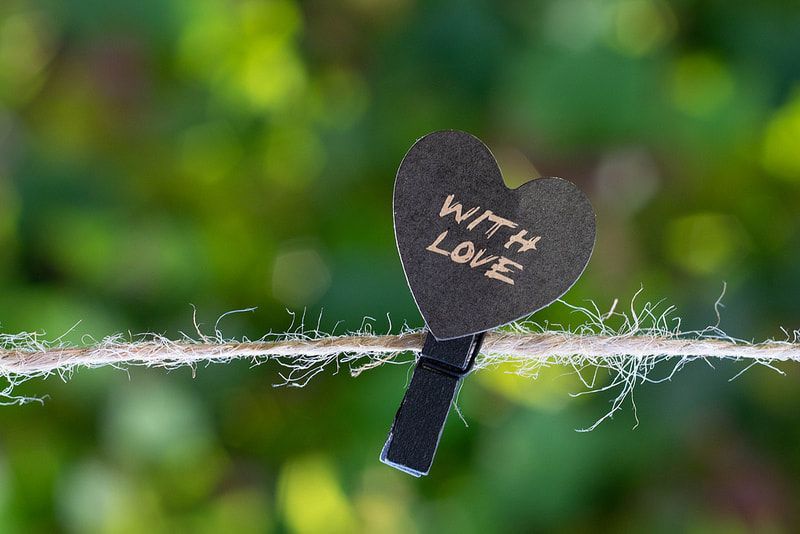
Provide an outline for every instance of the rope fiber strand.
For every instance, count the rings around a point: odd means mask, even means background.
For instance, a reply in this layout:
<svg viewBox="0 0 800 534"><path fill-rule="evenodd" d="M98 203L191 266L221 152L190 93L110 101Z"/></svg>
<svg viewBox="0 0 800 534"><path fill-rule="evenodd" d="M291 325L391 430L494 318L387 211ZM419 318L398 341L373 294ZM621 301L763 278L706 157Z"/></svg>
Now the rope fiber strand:
<svg viewBox="0 0 800 534"><path fill-rule="evenodd" d="M351 354L363 357L383 355L378 361L388 363L400 354L408 352L417 353L421 350L425 334L421 332L408 332L400 335L349 335L300 340L290 339L275 341L210 343L176 342L161 338L128 343L107 340L93 347L58 347L35 350L13 348L0 350L0 375L51 373L67 368L132 365L172 367L207 362L225 362L237 359L274 359L291 358L319 360ZM755 344L715 339L671 339L649 336L630 336L578 335L566 333L537 333L491 332L486 335L477 368L485 368L498 360L545 364L564 363L564 358L571 360L601 360L615 358L638 360L654 357L671 358L719 358L761 361L800 361L800 345L786 342L768 342Z"/></svg>
<svg viewBox="0 0 800 534"><path fill-rule="evenodd" d="M521 321L487 334L475 366L476 370L502 366L503 371L534 378L543 367L558 365L572 368L586 389L573 395L614 390L616 394L608 413L586 430L590 430L620 409L637 384L667 382L690 361L721 359L746 362L731 380L758 364L784 374L773 364L789 361L800 362L800 332L783 330L784 339L757 343L730 337L718 328L722 295L715 304L717 323L702 330L683 332L674 307L648 302L638 308L635 302L641 290L632 298L629 310L617 311L617 301L603 314L592 301L585 306L575 306L559 300L579 321L577 326ZM345 366L353 376L385 364L410 364L422 348L425 332L406 328L398 335L376 335L366 318L359 331L337 336L324 334L318 329L306 329L303 316L297 328L290 327L289 332L269 335L255 341L225 339L216 323L213 336L204 335L195 318L196 337L184 336L178 341L154 334L126 337L118 335L84 346L68 346L59 339L47 342L37 333L0 334L0 378L6 379L6 386L0 390L0 404L14 404L41 399L16 396L13 389L25 380L57 374L66 381L77 368L141 366L171 368L246 359L253 363L276 362L280 368L278 385L303 387L317 374L327 369L338 371Z"/></svg>

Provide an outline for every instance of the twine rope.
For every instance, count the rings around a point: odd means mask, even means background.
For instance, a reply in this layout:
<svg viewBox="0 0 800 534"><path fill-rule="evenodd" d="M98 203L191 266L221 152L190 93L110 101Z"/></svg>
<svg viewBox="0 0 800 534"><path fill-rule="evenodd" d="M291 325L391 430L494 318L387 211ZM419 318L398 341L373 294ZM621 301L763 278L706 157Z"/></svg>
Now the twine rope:
<svg viewBox="0 0 800 534"><path fill-rule="evenodd" d="M775 364L789 361L800 362L800 330L783 331L784 339L755 342L732 338L719 328L722 293L715 304L716 324L701 330L683 331L674 307L664 305L662 301L636 306L636 300L642 289L634 295L627 310L618 311L616 299L605 314L592 302L580 307L558 300L580 319L577 326L521 321L500 330L487 333L475 366L477 370L502 366L504 371L535 379L543 367L554 365L571 367L587 390L572 395L615 390L608 413L585 430L591 430L620 409L637 384L667 382L690 361L714 359L745 362L732 380L757 364L784 374ZM121 368L140 366L172 368L247 359L255 365L270 361L279 364L279 385L303 387L315 376L326 369L346 367L353 376L385 364L409 364L423 346L425 332L405 329L398 335L376 335L367 317L358 332L335 336L322 333L318 327L307 329L304 314L295 328L295 315L288 332L268 335L257 341L227 339L221 333L218 322L227 315L253 309L231 311L217 319L212 336L204 334L195 317L194 323L196 335L174 340L155 334L136 336L112 336L98 342L91 341L82 346L67 346L60 339L45 342L39 333L0 334L0 376L7 384L0 392L0 404L14 404L40 399L16 396L15 386L30 379L55 374L66 380L76 368L110 366ZM667 361L667 373L655 374L656 367ZM607 370L609 379L599 378L599 370Z"/></svg>
<svg viewBox="0 0 800 534"><path fill-rule="evenodd" d="M276 341L220 343L192 342L175 342L161 339L128 343L109 342L89 347L43 348L39 350L23 349L0 349L0 374L18 374L49 373L76 366L92 367L123 364L169 366L254 358L332 358L340 355L383 356L378 360L385 363L402 353L418 353L422 348L424 332L410 332L398 335L351 335L310 339L289 339ZM566 333L521 333L491 332L486 335L481 353L482 367L494 359L549 362L564 358L609 360L620 358L634 360L652 357L677 358L719 358L761 361L800 361L800 345L788 342L769 342L753 344L717 339L672 339L656 336L579 335Z"/></svg>

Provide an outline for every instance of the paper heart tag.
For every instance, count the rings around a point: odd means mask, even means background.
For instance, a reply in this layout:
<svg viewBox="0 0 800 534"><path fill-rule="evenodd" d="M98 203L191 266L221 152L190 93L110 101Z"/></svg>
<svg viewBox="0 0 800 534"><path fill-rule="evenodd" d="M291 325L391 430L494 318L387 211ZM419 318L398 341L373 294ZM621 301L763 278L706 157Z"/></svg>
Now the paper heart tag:
<svg viewBox="0 0 800 534"><path fill-rule="evenodd" d="M475 137L460 131L442 131L430 134L417 141L405 156L398 171L394 191L394 227L399 252L409 286L429 330L439 340L451 339L492 329L535 312L562 296L581 275L591 255L595 239L595 216L588 198L571 182L558 178L541 178L530 181L513 190L506 187L496 161L487 147Z"/></svg>

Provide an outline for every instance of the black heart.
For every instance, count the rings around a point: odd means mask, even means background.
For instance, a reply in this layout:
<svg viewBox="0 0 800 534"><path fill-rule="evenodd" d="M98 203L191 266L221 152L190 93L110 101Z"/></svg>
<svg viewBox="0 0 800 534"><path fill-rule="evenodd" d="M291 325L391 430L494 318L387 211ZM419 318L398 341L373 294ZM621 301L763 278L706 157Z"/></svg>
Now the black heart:
<svg viewBox="0 0 800 534"><path fill-rule="evenodd" d="M443 131L430 134L417 141L405 156L398 171L394 192L394 223L396 240L409 286L428 328L438 340L451 339L488 330L528 315L546 306L564 294L581 275L591 255L595 239L595 215L589 200L573 183L562 179L549 177L532 180L513 190L506 187L495 158L481 141L469 134L457 131Z"/></svg>

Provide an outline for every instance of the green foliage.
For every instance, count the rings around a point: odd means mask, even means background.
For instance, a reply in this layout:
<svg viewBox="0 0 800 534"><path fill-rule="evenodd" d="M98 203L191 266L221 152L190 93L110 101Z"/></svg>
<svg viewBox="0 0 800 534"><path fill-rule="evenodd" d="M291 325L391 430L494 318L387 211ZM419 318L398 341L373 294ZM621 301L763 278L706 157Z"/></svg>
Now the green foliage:
<svg viewBox="0 0 800 534"><path fill-rule="evenodd" d="M191 329L192 303L207 328L225 311L258 305L258 312L227 317L220 326L227 336L258 336L288 327L287 307L321 319L322 329L359 327L363 316L377 317L376 329L421 323L402 275L392 236L391 193L395 170L412 141L431 130L465 128L490 143L512 184L540 174L568 177L587 191L598 211L597 253L567 300L628 298L643 282L649 298L665 296L679 305L691 328L714 322L713 304L724 281L728 283L723 327L743 339L780 336L779 326L798 328L800 285L800 11L792 2L708 3L649 0L565 0L534 2L212 0L85 1L7 0L0 7L0 324L4 332L43 330L55 338L81 321L67 336L72 343L121 331L175 334ZM623 530L797 529L792 504L800 498L796 369L786 378L756 369L728 385L738 366L725 364L715 372L693 365L672 383L638 390L639 428L631 432L632 418L618 417L589 434L573 433L607 411L606 397L566 400L575 383L552 374L523 384L498 376L468 381L460 399L470 429L451 419L431 477L418 482L377 463L378 452L402 394L406 369L385 367L353 380L343 375L320 377L304 390L270 388L276 368L238 363L187 371L81 372L66 385L55 379L27 383L19 393L50 396L43 405L0 408L0 520L3 531L322 531ZM539 317L567 323L575 318L547 310Z"/></svg>

